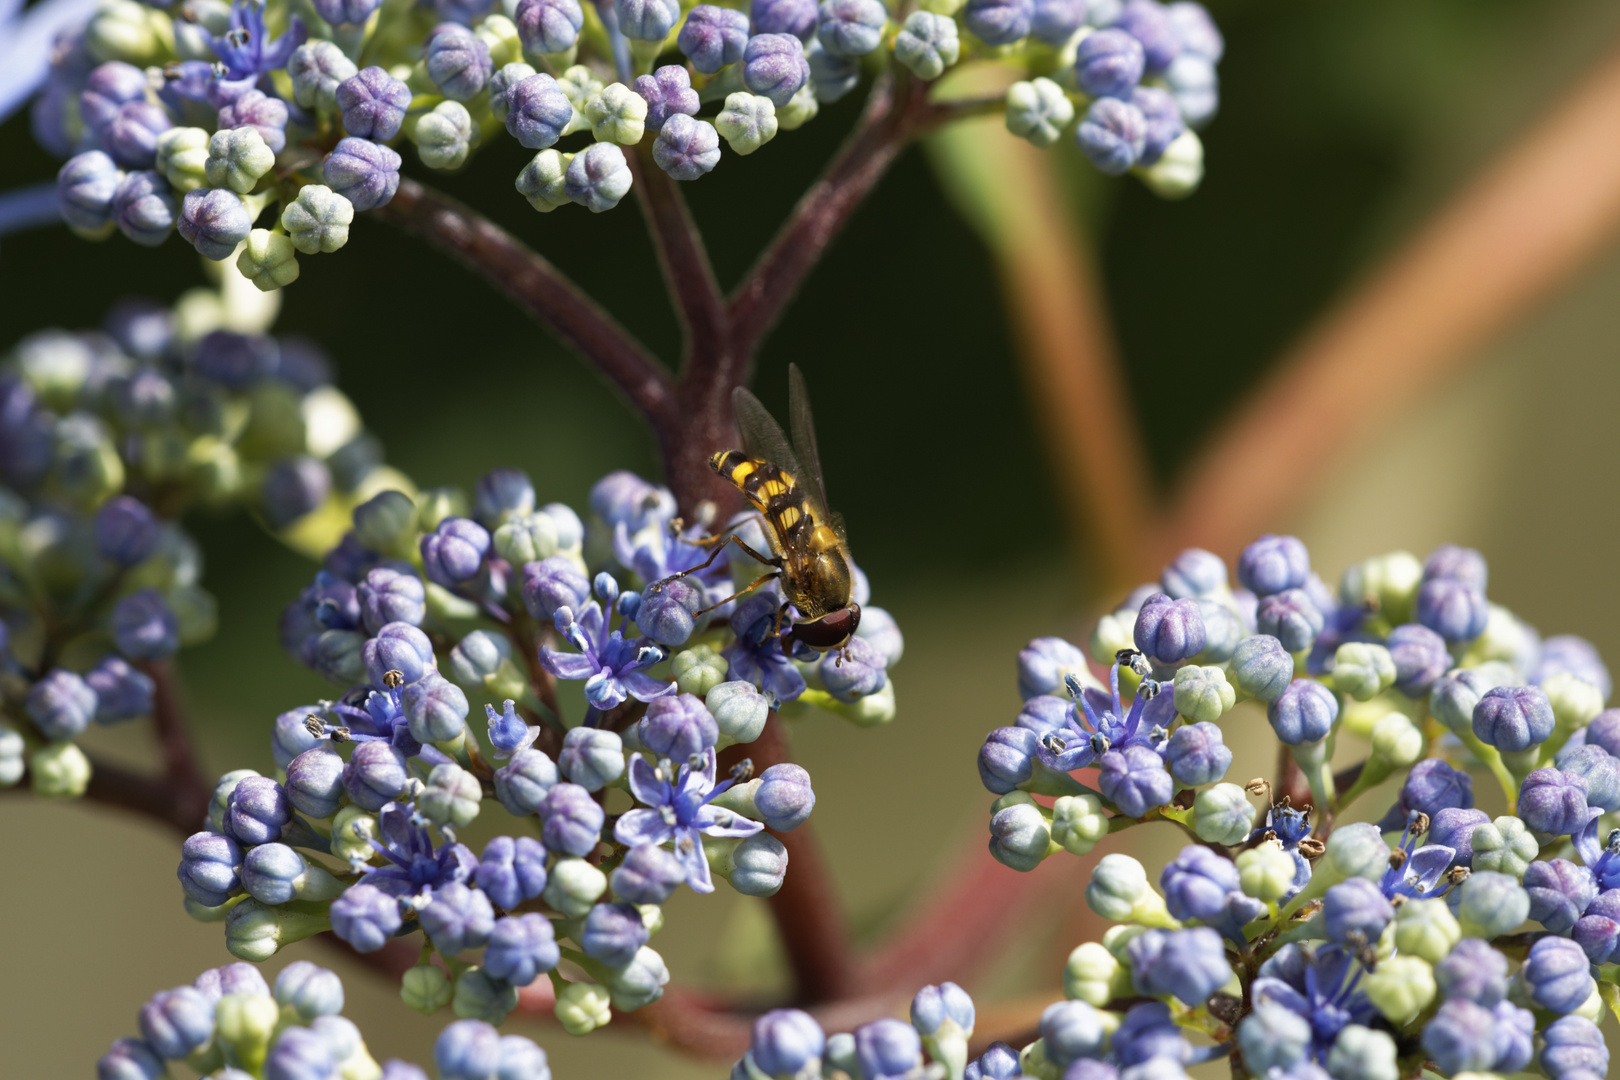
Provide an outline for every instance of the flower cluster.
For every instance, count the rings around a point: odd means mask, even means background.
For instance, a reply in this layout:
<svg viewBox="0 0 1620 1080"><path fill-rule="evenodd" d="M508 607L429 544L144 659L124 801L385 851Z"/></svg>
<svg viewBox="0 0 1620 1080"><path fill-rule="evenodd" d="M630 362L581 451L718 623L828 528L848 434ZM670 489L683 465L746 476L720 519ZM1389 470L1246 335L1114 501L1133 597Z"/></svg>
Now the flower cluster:
<svg viewBox="0 0 1620 1080"><path fill-rule="evenodd" d="M892 12L879 0L754 0L750 7L640 0L596 4L570 0L445 0L395 8L376 1L198 0L170 11L131 0L105 0L85 25L60 37L32 116L40 143L68 159L57 178L61 214L75 233L95 239L119 231L138 244L159 245L175 230L209 260L231 259L260 289L275 290L298 278L298 256L337 251L347 243L354 214L386 205L398 190L404 140L430 170L459 170L477 145L504 133L536 154L514 181L518 193L542 213L574 202L599 213L620 203L636 174L625 147L679 181L697 180L719 164L723 141L736 155L749 155L855 89L870 56L891 57L907 77L931 82L965 59L1027 77L983 105L1004 111L1008 129L1042 147L1071 127L1081 149L1106 174L1135 171L1161 195L1186 195L1202 177L1203 149L1194 130L1215 114L1222 38L1203 6L1191 0L930 0L921 10Z"/></svg>
<svg viewBox="0 0 1620 1080"><path fill-rule="evenodd" d="M589 526L563 504L539 505L527 475L500 469L481 479L470 501L457 491L382 492L355 508L350 528L282 620L283 643L298 659L346 689L341 696L281 714L271 737L278 779L239 769L220 778L206 828L184 842L179 876L194 916L224 923L228 948L243 959L263 960L290 943L329 928L357 951L370 952L420 928L426 940L423 958L404 978L403 997L427 1014L450 1002L457 1016L499 1022L517 1005L519 989L549 974L559 1020L581 1034L659 998L669 973L647 940L662 926L661 907L682 884L706 894L719 876L744 895L769 896L782 887L788 852L778 837L807 819L816 799L806 770L785 762L754 772L746 757L721 768L720 753L760 738L773 707L817 704L864 724L893 716L893 694L885 670L901 653L899 631L880 608L870 608L862 632L840 655L785 658L753 596L708 614L699 608L730 592L726 574L662 580L703 560L677 522L670 493L625 473L608 475L591 492ZM537 835L500 835L475 853L456 838L489 800ZM566 723L555 680L582 683L583 714ZM615 571L641 579L643 591L621 591ZM482 697L485 741L467 722ZM668 599L688 592L703 598L685 608ZM763 595L773 617L782 599Z"/></svg>
<svg viewBox="0 0 1620 1080"><path fill-rule="evenodd" d="M152 1080L169 1075L167 1061L177 1061L216 1080L334 1080L339 1077L378 1080L427 1080L428 1074L418 1066L394 1059L379 1064L372 1056L356 1024L341 1015L345 992L338 975L305 960L287 965L270 987L255 966L240 962L204 972L193 983L157 993L138 1012L139 1037L119 1038L98 1063L98 1076L106 1080ZM551 1080L546 1052L526 1037L500 1035L487 1022L462 1019L447 1026L438 1037L433 1055L439 1080Z"/></svg>
<svg viewBox="0 0 1620 1080"><path fill-rule="evenodd" d="M1620 710L1604 710L1611 678L1590 643L1571 637L1546 638L1486 597L1487 569L1479 552L1443 546L1423 561L1401 552L1352 565L1334 593L1312 572L1306 547L1293 536L1264 536L1242 552L1234 588L1217 556L1190 549L1096 626L1091 658L1111 665L1105 693L1078 648L1055 638L1035 641L1018 658L1024 707L1014 726L993 731L979 754L980 775L993 794L991 853L1021 871L1062 850L1085 855L1106 835L1151 820L1171 821L1195 841L1164 867L1155 890L1143 865L1125 853L1104 855L1085 890L1088 906L1119 925L1073 952L1064 973L1067 998L1043 1015L1040 1040L987 1076L1099 1077L1149 1068L1178 1075L1187 1064L1234 1049L1249 1075L1394 1080L1427 1065L1441 1074L1521 1072L1535 1062L1554 1080L1604 1074L1609 1055L1596 1025L1620 945L1620 830L1604 818L1620 809ZM1223 783L1232 759L1219 725L1242 700L1260 705L1309 789L1308 807L1277 798L1259 821L1247 796L1272 794L1268 782ZM1375 822L1345 823L1351 803L1404 773L1395 803ZM1494 818L1474 806L1473 772L1497 779L1508 813ZM1335 775L1328 763L1352 738L1367 741L1365 760ZM1178 1029L1201 1033L1215 1045L1195 1050ZM1157 1000L1120 1012L1118 1002L1144 996Z"/></svg>
<svg viewBox="0 0 1620 1080"><path fill-rule="evenodd" d="M18 344L0 367L0 702L0 785L18 784L25 771L40 794L74 796L84 793L92 767L74 741L90 728L144 717L154 710L154 667L215 631L215 602L201 587L202 555L179 521L196 503L247 505L273 530L386 476L375 441L363 433L352 404L332 385L325 358L305 343L265 335L263 301L255 293L246 302L227 285L222 291L195 290L172 309L135 301L115 309L99 333L38 332Z"/></svg>

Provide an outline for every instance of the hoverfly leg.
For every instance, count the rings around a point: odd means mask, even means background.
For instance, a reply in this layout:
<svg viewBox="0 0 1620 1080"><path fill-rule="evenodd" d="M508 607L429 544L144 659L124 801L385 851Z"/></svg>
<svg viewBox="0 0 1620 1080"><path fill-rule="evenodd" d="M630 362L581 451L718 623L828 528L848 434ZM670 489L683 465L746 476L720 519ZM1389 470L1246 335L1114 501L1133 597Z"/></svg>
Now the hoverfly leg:
<svg viewBox="0 0 1620 1080"><path fill-rule="evenodd" d="M719 602L694 613L694 618L710 612L723 605L746 594L766 582L781 576L781 570L775 570L760 577L743 589L729 597Z"/></svg>
<svg viewBox="0 0 1620 1080"><path fill-rule="evenodd" d="M715 546L708 558L702 563L671 575L653 584L651 588L656 591L664 584L707 569L719 556L728 542L733 542L750 556L764 565L776 567L779 573L781 565L780 560L771 559L761 555L734 534L726 534Z"/></svg>

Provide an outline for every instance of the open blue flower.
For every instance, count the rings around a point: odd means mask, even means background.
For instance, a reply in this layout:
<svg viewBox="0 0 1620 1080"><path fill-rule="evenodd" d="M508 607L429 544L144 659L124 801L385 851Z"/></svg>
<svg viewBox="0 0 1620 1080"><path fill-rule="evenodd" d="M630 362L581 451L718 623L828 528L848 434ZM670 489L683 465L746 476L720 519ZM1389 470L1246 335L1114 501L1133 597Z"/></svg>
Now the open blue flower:
<svg viewBox="0 0 1620 1080"><path fill-rule="evenodd" d="M1594 814L1585 828L1573 838L1575 848L1603 891L1620 887L1620 829L1611 829L1601 847L1598 841L1600 815Z"/></svg>
<svg viewBox="0 0 1620 1080"><path fill-rule="evenodd" d="M1278 1005L1303 1017L1311 1024L1313 1058L1319 1063L1325 1060L1340 1032L1350 1024L1367 1025L1376 1015L1376 1009L1358 988L1364 969L1350 952L1330 944L1309 951L1291 943L1285 946L1261 967L1261 973L1251 986L1254 1005Z"/></svg>
<svg viewBox="0 0 1620 1080"><path fill-rule="evenodd" d="M708 534L703 525L695 525L678 534L666 529L647 529L633 533L625 521L614 526L613 543L615 556L620 563L633 571L646 583L659 581L701 565L708 559L712 549L701 546L695 542ZM728 560L718 558L705 569L690 574L686 580L701 584L708 595L707 604L726 598L732 591ZM729 616L730 605L718 609L715 619Z"/></svg>
<svg viewBox="0 0 1620 1080"><path fill-rule="evenodd" d="M260 0L237 0L232 9L227 32L213 39L212 48L225 67L228 80L247 79L285 67L291 53L305 41L308 32L298 16L291 17L286 34L271 40L264 24L264 3Z"/></svg>
<svg viewBox="0 0 1620 1080"><path fill-rule="evenodd" d="M502 713L497 713L492 705L486 704L489 737L493 750L493 756L498 760L505 760L530 747L538 737L540 730L539 726L527 725L522 717L517 716L513 699L505 699Z"/></svg>
<svg viewBox="0 0 1620 1080"><path fill-rule="evenodd" d="M336 722L323 721L319 715L311 714L306 720L306 728L314 738L336 742L387 741L407 757L419 756L436 765L450 760L434 747L426 747L412 736L400 700L401 688L375 689L360 685L336 702L323 703L323 711L336 718Z"/></svg>
<svg viewBox="0 0 1620 1080"><path fill-rule="evenodd" d="M460 843L448 842L435 848L427 827L416 822L414 813L406 806L396 802L386 804L378 814L380 840L372 839L372 847L390 861L385 866L370 868L361 880L399 899L409 899L418 909L431 899L434 887L470 881L478 866L478 859L470 849Z"/></svg>
<svg viewBox="0 0 1620 1080"><path fill-rule="evenodd" d="M1399 854L1391 853L1391 865L1380 881L1380 889L1387 898L1398 896L1424 899L1442 895L1451 888L1452 880L1448 874L1457 853L1454 848L1439 844L1416 846L1417 838L1427 832L1430 823L1426 815L1413 811L1410 824L1398 850Z"/></svg>
<svg viewBox="0 0 1620 1080"><path fill-rule="evenodd" d="M780 636L776 633L781 597L774 589L761 589L738 604L729 621L736 640L722 652L728 660L728 680L753 683L770 699L773 708L782 703L797 700L806 689L805 679L790 658L782 652Z"/></svg>
<svg viewBox="0 0 1620 1080"><path fill-rule="evenodd" d="M593 707L604 711L622 703L628 696L644 703L676 691L676 683L655 680L643 670L664 660L664 651L644 638L626 639L620 629L613 629L595 600L585 603L577 617L567 608L558 609L555 616L556 628L581 651L577 654L562 653L545 646L540 649L540 664L554 677L573 680L585 679L585 696Z"/></svg>
<svg viewBox="0 0 1620 1080"><path fill-rule="evenodd" d="M1039 753L1043 764L1056 771L1067 772L1090 765L1105 752L1135 746L1144 746L1162 754L1175 714L1173 694L1159 692L1159 683L1145 679L1139 687L1128 711L1123 705L1119 691L1119 666L1117 662L1110 670L1110 695L1093 688L1083 688L1072 674L1065 679L1075 703L1068 710L1065 727L1042 735Z"/></svg>
<svg viewBox="0 0 1620 1080"><path fill-rule="evenodd" d="M676 770L667 758L656 769L638 754L631 762L628 781L633 794L645 807L625 812L614 828L614 838L627 846L672 844L685 872L688 885L696 892L707 893L715 891L702 845L702 835L721 837L748 837L760 832L764 825L711 805L712 800L734 785L734 778L716 783L716 755L711 747Z"/></svg>

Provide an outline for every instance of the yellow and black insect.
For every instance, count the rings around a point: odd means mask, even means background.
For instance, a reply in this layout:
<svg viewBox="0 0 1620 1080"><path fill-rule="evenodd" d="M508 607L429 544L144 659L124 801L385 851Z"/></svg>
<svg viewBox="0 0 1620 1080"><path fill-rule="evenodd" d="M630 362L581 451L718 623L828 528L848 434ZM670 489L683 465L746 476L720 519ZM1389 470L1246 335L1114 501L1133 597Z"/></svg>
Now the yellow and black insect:
<svg viewBox="0 0 1620 1080"><path fill-rule="evenodd" d="M737 487L760 516L772 553L770 557L753 549L733 533L715 538L716 548L707 561L676 576L692 573L709 566L729 542L771 569L735 595L741 596L772 580L778 580L786 601L777 623L790 604L799 616L781 636L783 651L791 656L794 640L819 650L843 649L858 628L862 610L852 598L852 565L842 519L828 510L808 394L798 366L789 365L789 409L792 443L758 399L744 387L733 393L734 412L744 449L719 451L710 458L710 468Z"/></svg>

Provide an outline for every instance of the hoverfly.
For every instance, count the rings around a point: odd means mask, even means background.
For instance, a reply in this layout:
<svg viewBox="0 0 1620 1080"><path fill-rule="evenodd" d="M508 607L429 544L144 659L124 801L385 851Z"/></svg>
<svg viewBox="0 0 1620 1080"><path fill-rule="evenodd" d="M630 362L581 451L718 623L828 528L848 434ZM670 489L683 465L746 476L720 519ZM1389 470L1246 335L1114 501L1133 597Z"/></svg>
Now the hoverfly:
<svg viewBox="0 0 1620 1080"><path fill-rule="evenodd" d="M860 623L861 608L852 598L852 563L841 517L828 511L809 399L802 374L796 365L789 365L789 409L792 443L758 398L741 386L733 392L734 413L744 450L720 450L709 459L710 468L735 486L759 515L772 553L770 557L753 549L733 532L711 540L716 548L707 561L674 576L679 578L706 568L730 542L770 570L727 601L776 579L786 600L777 617L783 652L791 656L795 640L820 651L844 649ZM790 605L799 615L787 631L780 631L781 620Z"/></svg>

